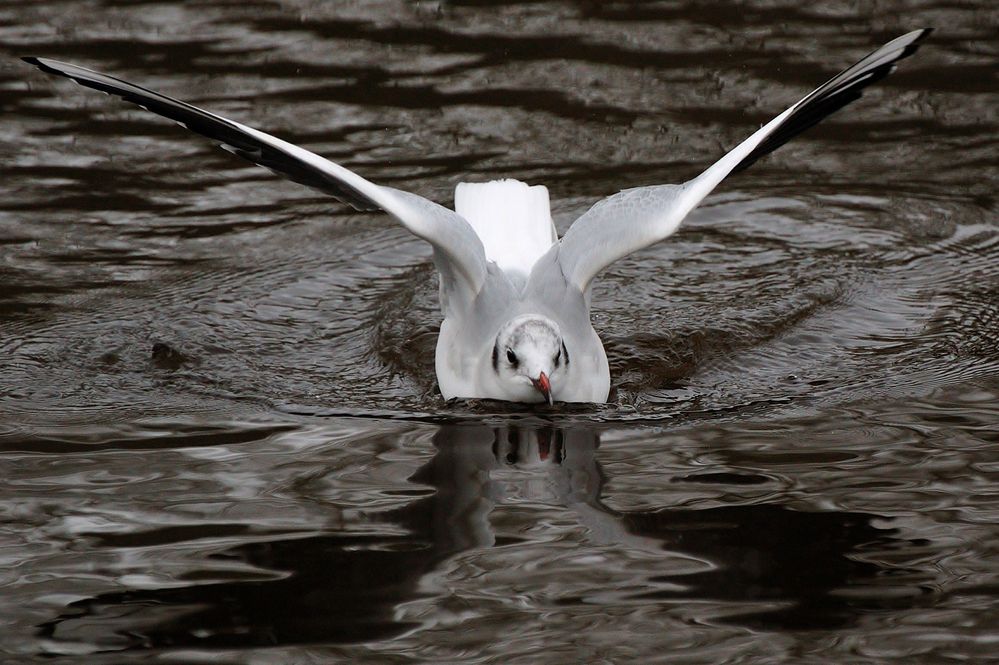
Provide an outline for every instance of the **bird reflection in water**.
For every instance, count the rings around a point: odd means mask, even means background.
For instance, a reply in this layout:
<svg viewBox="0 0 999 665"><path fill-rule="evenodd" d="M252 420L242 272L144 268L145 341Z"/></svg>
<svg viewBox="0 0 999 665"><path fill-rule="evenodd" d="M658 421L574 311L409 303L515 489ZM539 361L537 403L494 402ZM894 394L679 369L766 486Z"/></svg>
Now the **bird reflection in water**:
<svg viewBox="0 0 999 665"><path fill-rule="evenodd" d="M682 554L709 563L695 573L678 574L664 555L662 568L647 576L648 588L628 601L671 607L705 599L738 608L721 620L758 628L835 628L849 623L865 612L912 602L912 596L877 592L878 586L918 585L919 572L875 562L863 553L898 548L906 543L894 537L894 530L872 526L875 515L843 512L799 512L777 504L741 505L702 509L666 507L651 510L615 511L601 501L604 474L595 456L600 437L592 427L525 421L505 426L445 425L434 435L435 455L410 479L435 491L402 507L366 519L399 526L380 534L338 532L240 544L216 556L278 573L272 576L235 575L229 580L204 583L192 573L189 586L110 593L73 603L62 616L41 626L43 634L54 640L84 641L108 650L187 647L232 648L266 645L355 643L387 639L416 627L397 618L399 605L428 596L420 581L454 555L478 548L516 545L523 540L496 536L489 516L507 502L526 498L574 516L594 545ZM730 482L725 473L674 479L683 482ZM583 598L559 597L560 606L585 602ZM863 593L840 593L851 588Z"/></svg>

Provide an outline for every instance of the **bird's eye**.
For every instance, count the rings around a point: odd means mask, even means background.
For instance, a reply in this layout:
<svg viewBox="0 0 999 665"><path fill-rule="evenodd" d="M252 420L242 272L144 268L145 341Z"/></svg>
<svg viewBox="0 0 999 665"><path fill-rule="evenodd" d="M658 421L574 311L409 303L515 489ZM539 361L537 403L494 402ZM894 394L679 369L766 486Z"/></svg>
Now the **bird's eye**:
<svg viewBox="0 0 999 665"><path fill-rule="evenodd" d="M511 349L507 349L506 354L507 360L514 366L518 365L518 360L516 355Z"/></svg>
<svg viewBox="0 0 999 665"><path fill-rule="evenodd" d="M562 352L560 348L557 353L555 355L553 359L554 367L558 367L560 363Z"/></svg>

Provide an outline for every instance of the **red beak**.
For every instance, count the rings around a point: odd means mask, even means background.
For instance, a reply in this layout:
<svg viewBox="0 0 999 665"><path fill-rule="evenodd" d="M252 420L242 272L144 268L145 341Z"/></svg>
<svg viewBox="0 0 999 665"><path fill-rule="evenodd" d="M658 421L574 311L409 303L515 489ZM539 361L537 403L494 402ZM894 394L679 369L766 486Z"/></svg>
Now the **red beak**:
<svg viewBox="0 0 999 665"><path fill-rule="evenodd" d="M553 402L551 394L550 383L548 376L542 371L537 379L532 379L532 383L537 390L543 394L548 405L551 406Z"/></svg>

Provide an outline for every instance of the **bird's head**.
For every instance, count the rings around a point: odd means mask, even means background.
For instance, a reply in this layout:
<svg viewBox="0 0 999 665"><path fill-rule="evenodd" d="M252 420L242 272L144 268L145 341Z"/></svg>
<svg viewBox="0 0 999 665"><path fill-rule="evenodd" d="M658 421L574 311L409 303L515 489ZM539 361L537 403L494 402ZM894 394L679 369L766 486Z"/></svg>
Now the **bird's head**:
<svg viewBox="0 0 999 665"><path fill-rule="evenodd" d="M492 352L492 367L502 385L515 401L553 403L553 394L564 379L569 362L569 356L558 325L549 318L538 315L522 315L507 322L498 332Z"/></svg>

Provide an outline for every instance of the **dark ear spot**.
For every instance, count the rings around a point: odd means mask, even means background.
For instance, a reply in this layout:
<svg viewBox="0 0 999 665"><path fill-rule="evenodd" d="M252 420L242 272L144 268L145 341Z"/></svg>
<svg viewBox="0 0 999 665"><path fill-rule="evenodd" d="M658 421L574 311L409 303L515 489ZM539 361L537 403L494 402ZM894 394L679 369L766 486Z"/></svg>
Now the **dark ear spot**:
<svg viewBox="0 0 999 665"><path fill-rule="evenodd" d="M568 352L563 340L562 345L562 355L564 358L566 366L568 366L570 361Z"/></svg>
<svg viewBox="0 0 999 665"><path fill-rule="evenodd" d="M498 341L497 341L492 352L492 365L495 372L498 372L499 350L498 347Z"/></svg>

